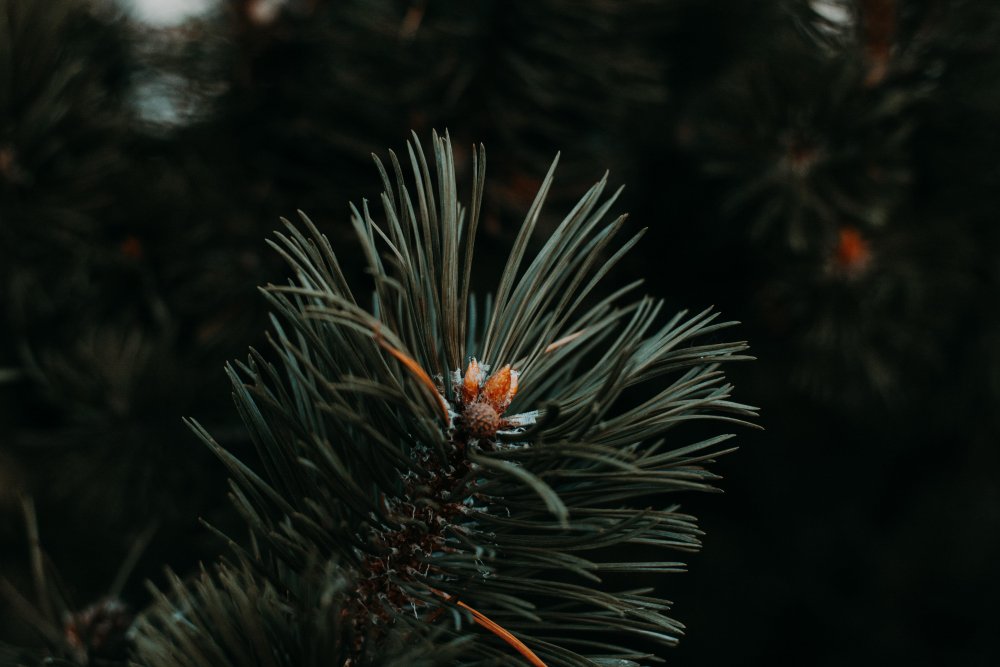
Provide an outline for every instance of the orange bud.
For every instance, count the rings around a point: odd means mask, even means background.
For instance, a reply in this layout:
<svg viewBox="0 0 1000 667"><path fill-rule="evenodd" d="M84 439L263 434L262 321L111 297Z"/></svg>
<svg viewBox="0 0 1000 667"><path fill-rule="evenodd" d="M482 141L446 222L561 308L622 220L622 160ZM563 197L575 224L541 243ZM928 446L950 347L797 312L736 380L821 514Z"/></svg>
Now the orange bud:
<svg viewBox="0 0 1000 667"><path fill-rule="evenodd" d="M857 229L849 226L844 226L839 231L838 243L835 252L835 260L842 269L855 270L864 268L870 258L871 250L868 242Z"/></svg>
<svg viewBox="0 0 1000 667"><path fill-rule="evenodd" d="M464 378L461 390L461 398L463 403L467 404L472 402L478 397L480 384L482 377L482 372L475 358L472 358L468 366Z"/></svg>
<svg viewBox="0 0 1000 667"><path fill-rule="evenodd" d="M506 408L510 401L510 392L512 381L510 366L508 363L498 371L490 376L485 383L482 390L482 396L483 400L492 406L498 414L502 414Z"/></svg>

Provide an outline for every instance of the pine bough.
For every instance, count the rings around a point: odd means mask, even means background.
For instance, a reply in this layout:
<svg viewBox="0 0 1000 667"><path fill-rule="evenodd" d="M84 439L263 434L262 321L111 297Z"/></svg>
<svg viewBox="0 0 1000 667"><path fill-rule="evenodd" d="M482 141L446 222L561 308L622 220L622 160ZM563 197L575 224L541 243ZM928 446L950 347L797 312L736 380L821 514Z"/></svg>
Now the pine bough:
<svg viewBox="0 0 1000 667"><path fill-rule="evenodd" d="M627 299L639 283L599 294L601 280L642 235L618 241L625 217L606 221L618 194L605 198L606 178L592 187L535 252L528 252L556 166L552 165L523 223L493 297L477 303L471 291L474 244L484 188L485 152L474 149L471 206L467 212L459 202L451 140L434 135L431 163L415 136L403 161L392 153L388 166L375 158L384 186L379 223L365 202L352 220L373 282L374 298L354 292L331 245L304 215L271 243L294 270L291 282L262 290L273 309L272 351L229 367L237 407L258 451L253 469L224 449L196 422L191 426L230 469L232 498L251 529L251 541L194 582L176 579L136 628L136 660L147 667L426 665L436 664L636 665L655 660L655 646L675 644L683 626L667 615L670 605L650 588L628 587L628 580L682 569L682 563L660 559L664 550L692 551L699 545L695 521L667 499L675 491L710 490L715 477L702 466L725 450L726 434L683 445L667 444L667 431L693 419L745 424L754 409L732 401L719 364L745 357L745 343L715 342L715 333L729 326L710 312L661 318L662 302L649 298Z"/></svg>

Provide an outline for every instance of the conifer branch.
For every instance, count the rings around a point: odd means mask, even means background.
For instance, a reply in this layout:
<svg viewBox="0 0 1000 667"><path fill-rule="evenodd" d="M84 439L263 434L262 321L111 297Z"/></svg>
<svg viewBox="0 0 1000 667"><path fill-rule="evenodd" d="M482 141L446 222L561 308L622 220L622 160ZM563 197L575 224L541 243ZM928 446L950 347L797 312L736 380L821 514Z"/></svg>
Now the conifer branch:
<svg viewBox="0 0 1000 667"><path fill-rule="evenodd" d="M290 283L265 287L264 294L274 311L270 355L252 351L247 361L229 366L236 404L256 447L261 469L253 470L219 445L194 421L190 425L231 471L233 500L253 532L254 551L238 550L240 562L159 596L160 608L140 629L139 652L151 667L249 664L250 656L274 655L274 646L301 656L306 638L322 629L326 664L371 664L386 657L389 645L447 645L458 664L479 665L515 652L535 665L639 664L646 655L618 645L630 637L671 646L682 628L666 614L670 603L645 592L615 590L601 581L605 573L662 574L684 569L674 559L628 561L634 545L691 551L699 545L694 519L661 500L671 491L712 490L716 477L702 467L724 452L728 434L667 447L667 432L693 419L747 425L755 409L733 401L719 364L747 358L745 344L719 342L715 335L729 326L713 312L680 313L661 324L662 302L648 297L622 304L636 283L594 300L602 280L639 238L616 242L625 216L605 222L619 193L604 198L607 176L588 191L534 255L528 249L556 168L554 162L529 210L493 297L481 308L471 294L474 236L483 196L485 153L474 150L472 211L460 205L450 138L433 135L431 161L415 135L406 152L413 179L407 179L398 156L376 164L385 188L381 223L365 201L353 210L353 223L375 291L371 310L360 305L332 246L305 215L271 243L294 271ZM262 606L268 626L250 632L240 619ZM471 619L491 632L485 634L461 628ZM302 633L290 627L297 615L305 620ZM329 592L318 608L314 590Z"/></svg>

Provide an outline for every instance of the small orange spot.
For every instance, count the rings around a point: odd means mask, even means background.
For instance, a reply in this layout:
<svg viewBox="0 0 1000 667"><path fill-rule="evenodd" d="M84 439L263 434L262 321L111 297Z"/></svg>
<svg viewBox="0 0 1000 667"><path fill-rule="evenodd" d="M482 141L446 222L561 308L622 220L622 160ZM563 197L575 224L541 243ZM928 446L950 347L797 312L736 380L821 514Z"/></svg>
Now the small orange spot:
<svg viewBox="0 0 1000 667"><path fill-rule="evenodd" d="M858 270L864 267L870 258L871 252L868 242L855 227L846 226L839 229L839 236L835 254L836 265L845 270Z"/></svg>

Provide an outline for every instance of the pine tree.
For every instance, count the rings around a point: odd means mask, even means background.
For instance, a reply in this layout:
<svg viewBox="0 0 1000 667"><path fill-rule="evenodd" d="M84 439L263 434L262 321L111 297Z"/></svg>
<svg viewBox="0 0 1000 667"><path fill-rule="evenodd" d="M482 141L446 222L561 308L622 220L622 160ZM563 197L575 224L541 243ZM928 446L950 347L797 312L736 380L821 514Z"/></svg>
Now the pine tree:
<svg viewBox="0 0 1000 667"><path fill-rule="evenodd" d="M631 576L679 571L683 565L660 556L662 549L696 550L699 530L666 496L681 490L711 490L715 477L702 466L724 450L725 435L667 445L674 427L698 418L745 424L753 409L732 401L718 364L744 358L745 344L714 341L714 333L729 326L708 311L658 322L663 305L650 297L623 303L637 283L596 298L601 279L642 236L616 241L625 219L605 220L618 194L605 198L606 178L591 188L532 257L528 248L556 166L554 162L524 222L493 297L479 302L470 291L474 246L485 180L485 152L474 151L472 204L460 206L450 139L435 136L429 163L417 138L406 148L412 181L395 154L377 164L383 180L383 222L377 223L366 201L352 219L373 280L373 303L365 308L360 286L347 284L334 249L304 215L305 232L292 224L271 243L295 271L292 282L263 290L272 308L272 357L253 351L246 362L229 367L237 406L256 446L261 469L253 470L215 442L197 422L192 426L232 473L232 497L251 529L252 546L238 548L238 562L176 589L139 629L139 661L152 667L253 664L273 655L283 664L385 664L387 645L445 641L468 664L484 664L518 652L534 665L638 664L650 658L635 642L674 645L683 627L665 614L671 605L648 589L626 583ZM468 628L472 620L491 632Z"/></svg>
<svg viewBox="0 0 1000 667"><path fill-rule="evenodd" d="M222 365L250 346L263 351L269 303L253 289L285 275L284 260L263 241L278 215L301 208L320 221L348 285L369 314L374 277L407 275L376 231L384 272L374 272L350 222L349 197L377 196L378 170L367 169L369 155L412 129L451 128L457 182L472 179L474 138L490 146L490 178L483 181L470 295L491 293L553 152L562 149L558 180L548 189L524 257L541 247L602 165L630 185L616 201L650 228L604 279L615 286L643 276L665 312L712 303L737 320L760 362L732 365L726 375L767 410L769 431L711 469L728 474L728 498L701 497L698 516L711 537L690 576L661 579L653 573L600 573L610 591L660 582L691 630L671 659L702 664L773 664L793 650L820 666L880 653L916 664L995 664L995 644L985 603L996 589L991 571L1000 547L989 526L994 509L1000 382L998 175L1000 92L1000 5L980 0L637 0L542 0L525 4L408 0L226 0L204 15L163 30L127 20L128 0L0 0L0 577L0 641L26 648L0 649L0 665L109 660L104 630L137 613L169 663L179 628L146 616L148 578L164 591L156 604L194 618L242 661L248 612L236 589L270 600L282 590L298 603L266 604L268 646L284 646L290 662L335 662L353 653L354 628L331 621L353 604L360 559L301 542L306 558L287 566L266 539L245 542L244 520L226 499L226 467L180 421L194 414L222 447L293 501L268 471L229 401ZM502 664L521 659L516 650L460 611L466 603L541 652L531 637L556 631L471 596L471 588L430 623L431 605L399 618L372 661L474 661L485 643ZM470 359L432 359L396 319L369 347L393 368L416 402L433 399L380 340L433 376L467 368ZM550 393L530 366L507 413L516 415ZM621 544L584 557L595 563L663 558ZM612 410L625 410L655 396L655 381L626 389ZM600 346L565 352L580 374L600 358ZM278 332L275 349L262 353L290 386ZM500 368L519 359L482 359L481 339L461 351ZM473 298L479 337L494 307ZM196 563L215 561L228 538L240 546L200 575ZM657 642L610 639L638 652L659 650ZM297 346L294 312L278 321ZM123 567L151 530L153 535L132 569ZM588 639L586 630L558 631L558 641ZM492 429L490 412L479 407L475 428ZM585 301L590 306L608 294L603 279ZM292 409L262 406L269 423ZM114 600L117 572L132 572ZM330 631L295 635L297 623ZM399 187L389 159L384 163L399 202ZM567 569L556 581L579 583ZM321 243L303 222L303 238ZM406 178L417 215L420 199ZM198 527L200 515L219 532Z"/></svg>

